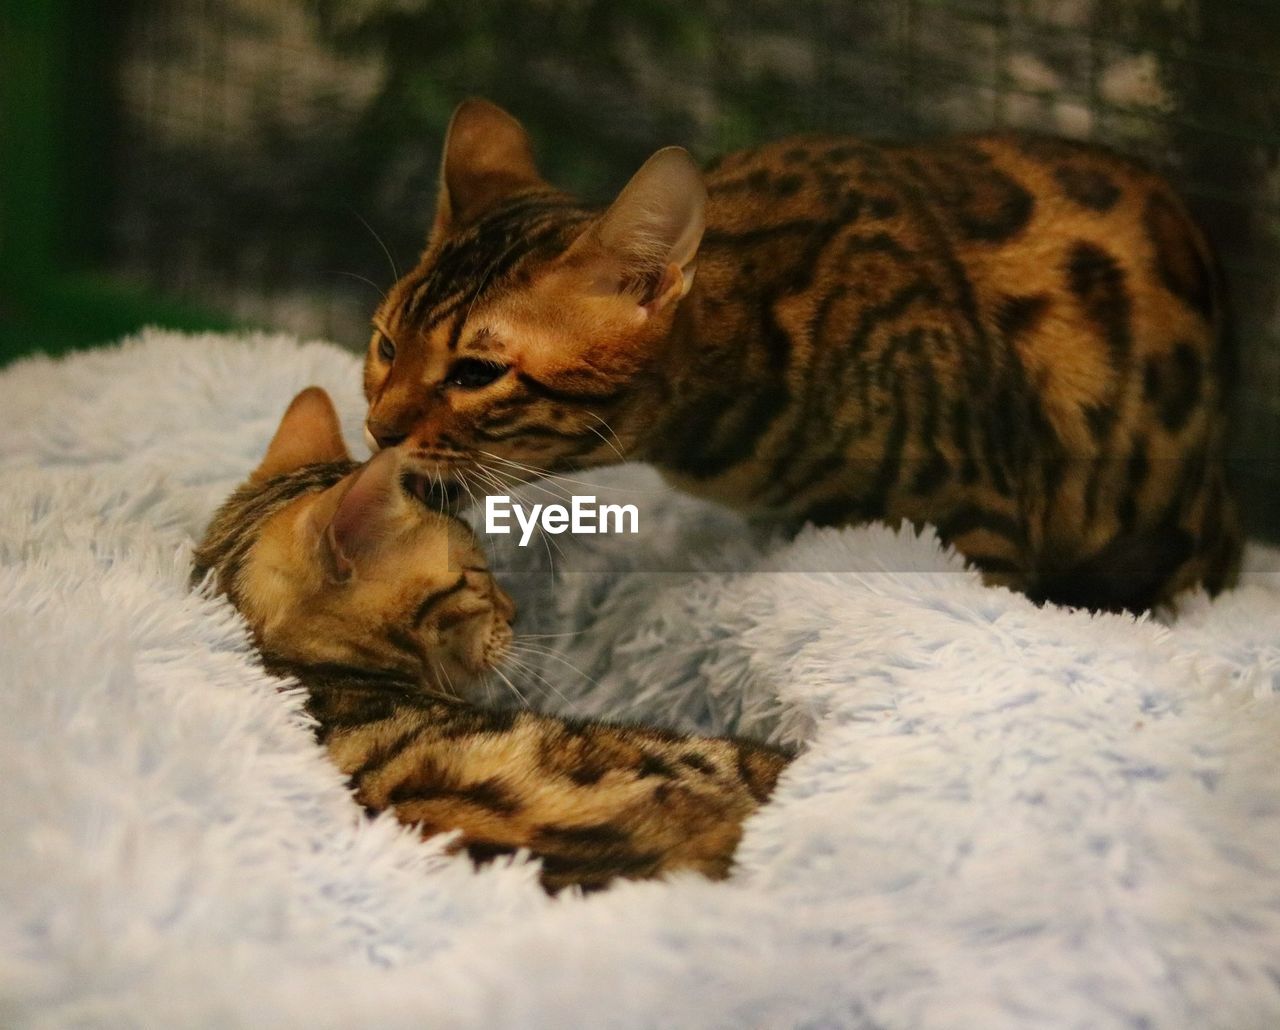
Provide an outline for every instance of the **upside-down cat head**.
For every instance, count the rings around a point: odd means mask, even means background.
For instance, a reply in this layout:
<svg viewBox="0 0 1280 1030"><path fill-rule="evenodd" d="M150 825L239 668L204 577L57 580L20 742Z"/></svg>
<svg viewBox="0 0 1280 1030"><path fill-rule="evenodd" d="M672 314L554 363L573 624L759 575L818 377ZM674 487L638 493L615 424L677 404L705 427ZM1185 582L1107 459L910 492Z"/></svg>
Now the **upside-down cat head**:
<svg viewBox="0 0 1280 1030"><path fill-rule="evenodd" d="M661 149L641 168L605 213L593 214L540 179L527 135L514 119L488 102L471 100L458 107L447 134L436 216L426 251L416 269L395 285L377 312L365 367L369 444L376 448L403 443L420 474L449 476L481 465L500 480L521 480L533 473L615 460L641 443L647 416L657 404L655 376L680 303L692 284L704 222L705 188L692 158L681 148Z"/></svg>
<svg viewBox="0 0 1280 1030"><path fill-rule="evenodd" d="M195 556L195 578L214 570L216 584L245 616L264 657L292 666L328 665L378 670L451 695L502 660L511 639L512 603L491 578L470 529L461 521L431 510L405 492L398 452L386 450L362 467L353 462L342 439L337 416L325 391L312 387L296 397L285 414L260 466L217 512Z"/></svg>

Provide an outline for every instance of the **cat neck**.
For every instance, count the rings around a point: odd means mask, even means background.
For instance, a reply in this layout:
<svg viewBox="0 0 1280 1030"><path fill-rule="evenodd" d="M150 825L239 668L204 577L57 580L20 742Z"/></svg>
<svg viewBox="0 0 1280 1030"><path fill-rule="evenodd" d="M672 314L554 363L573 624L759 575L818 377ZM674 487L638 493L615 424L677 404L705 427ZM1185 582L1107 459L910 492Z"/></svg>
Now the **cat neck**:
<svg viewBox="0 0 1280 1030"><path fill-rule="evenodd" d="M438 709L441 713L474 708L470 703L428 691L419 681L401 673L361 668L337 663L307 663L264 652L262 659L263 669L272 675L296 681L308 694L307 711L325 726L342 719L341 712L369 706L407 706L423 709Z"/></svg>
<svg viewBox="0 0 1280 1030"><path fill-rule="evenodd" d="M733 408L751 421L766 420L786 405L786 336L767 313L762 322L760 304L742 304L743 271L733 252L724 248L709 249L701 256L690 292L682 299L665 343L657 396L642 405L648 419L658 418L646 434L643 452L633 456L654 465L664 473L692 479L683 488L697 494L693 482L702 477L699 469L691 468L690 441L695 440L710 448L733 441L713 440L721 415ZM771 326L779 340L764 339L764 353L776 355L774 366L744 375L743 360L749 350L756 350L761 334L769 336ZM733 464L740 455L719 455L716 466Z"/></svg>

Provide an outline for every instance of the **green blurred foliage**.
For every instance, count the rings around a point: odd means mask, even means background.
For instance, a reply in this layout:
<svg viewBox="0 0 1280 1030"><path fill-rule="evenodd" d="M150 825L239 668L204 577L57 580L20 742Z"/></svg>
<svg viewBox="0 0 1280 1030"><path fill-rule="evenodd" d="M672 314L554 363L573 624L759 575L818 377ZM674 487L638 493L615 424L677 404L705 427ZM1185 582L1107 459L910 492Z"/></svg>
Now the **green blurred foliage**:
<svg viewBox="0 0 1280 1030"><path fill-rule="evenodd" d="M763 90L745 91L732 111L721 113L712 99L740 84L724 83L722 69L733 66L725 26L733 17L731 4L681 5L645 0L623 4L589 0L503 0L482 4L459 0L348 3L343 0L311 0L325 41L348 53L374 54L387 68L384 86L368 115L396 138L417 137L433 152L454 105L466 95L483 95L516 113L538 141L545 174L568 187L594 193L616 184L621 170L639 164L660 142L680 140L703 146L716 132L718 119L735 128L746 121L750 138L784 98Z"/></svg>

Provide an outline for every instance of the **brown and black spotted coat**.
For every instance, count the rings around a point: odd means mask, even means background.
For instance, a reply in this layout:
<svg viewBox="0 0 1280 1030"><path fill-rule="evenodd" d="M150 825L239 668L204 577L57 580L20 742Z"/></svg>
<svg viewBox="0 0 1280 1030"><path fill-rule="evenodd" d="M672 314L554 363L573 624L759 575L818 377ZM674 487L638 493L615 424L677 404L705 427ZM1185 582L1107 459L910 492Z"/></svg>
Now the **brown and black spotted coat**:
<svg viewBox="0 0 1280 1030"><path fill-rule="evenodd" d="M368 812L388 811L426 836L458 831L457 846L479 861L524 850L541 861L541 881L550 892L572 885L591 890L618 878L641 879L689 869L717 879L728 874L745 819L765 801L790 758L778 750L750 742L477 706L452 696L480 674L450 653L470 648L449 605L462 591L453 582L457 552L438 545L462 525L417 503L387 498L400 517L420 524L418 533L400 533L390 563L355 551L349 579L331 579L307 514L362 470L335 451L319 464L274 463L279 473L253 476L224 503L196 551L193 576L225 594L247 619L267 668L304 686L318 737ZM302 437L291 458L314 457L314 426L289 423L301 406L296 400L276 440ZM321 412L334 439L338 437L336 417L325 398ZM404 665L404 651L425 657L422 666ZM362 590L362 579L381 579L379 591ZM431 675L450 665L456 670L442 682ZM486 653L486 662L500 662L500 652ZM488 591L471 600L492 602Z"/></svg>
<svg viewBox="0 0 1280 1030"><path fill-rule="evenodd" d="M360 670L275 664L268 660L269 669L296 677L308 690L307 711L317 719L319 738L349 782L356 798L371 814L390 809L399 821L419 828L424 837L458 830L457 847L479 862L524 850L541 860L541 883L553 893L569 885L598 890L615 878L644 879L688 869L716 879L728 875L745 820L768 798L789 758L777 750L737 739L693 737L649 728L541 716L525 711L491 709L425 695L416 685Z"/></svg>
<svg viewBox="0 0 1280 1030"><path fill-rule="evenodd" d="M488 138L513 137L498 155L457 153L448 178L465 184L467 160L486 161L484 200L468 219L440 219L421 265L394 287L377 315L365 375L370 432L382 445L402 444L426 475L485 481L614 462L622 455L651 461L683 489L780 522L841 524L880 520L930 523L988 577L1042 599L1106 609L1146 609L1197 583L1217 591L1233 578L1241 544L1222 462L1229 367L1219 280L1205 239L1165 180L1135 163L1094 146L1013 134L976 136L913 146L879 146L848 138L800 137L727 156L706 173L705 233L684 270L687 296L645 322L632 308L605 310L595 281L573 276L596 218L538 180L516 122L490 106L470 101L454 122L484 118ZM509 179L491 174L505 160Z"/></svg>
<svg viewBox="0 0 1280 1030"><path fill-rule="evenodd" d="M978 137L920 147L879 147L843 140L795 140L727 158L709 177L708 225L685 331L696 337L700 357L693 369L676 368L668 385L671 407L650 453L683 487L740 505L827 524L888 518L931 523L989 577L1051 600L1107 608L1146 608L1197 582L1218 591L1232 576L1240 544L1223 470L1224 404L1229 371L1214 264L1203 238L1163 179L1107 151L1061 141L1010 135Z"/></svg>

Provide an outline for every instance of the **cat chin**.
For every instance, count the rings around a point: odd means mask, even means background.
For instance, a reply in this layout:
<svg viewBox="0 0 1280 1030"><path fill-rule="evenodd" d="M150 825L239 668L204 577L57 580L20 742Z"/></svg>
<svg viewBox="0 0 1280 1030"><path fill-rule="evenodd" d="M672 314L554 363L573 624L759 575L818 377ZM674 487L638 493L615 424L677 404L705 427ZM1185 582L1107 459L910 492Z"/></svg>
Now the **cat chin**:
<svg viewBox="0 0 1280 1030"><path fill-rule="evenodd" d="M437 646L426 668L419 670L420 681L427 692L442 694L460 700L472 698L489 676L500 670L509 655L515 635L508 621L499 612L486 612L474 617L478 621L484 619L484 626L467 625L463 634Z"/></svg>

